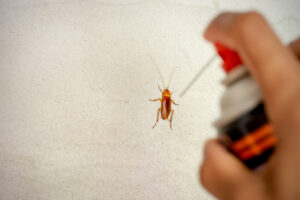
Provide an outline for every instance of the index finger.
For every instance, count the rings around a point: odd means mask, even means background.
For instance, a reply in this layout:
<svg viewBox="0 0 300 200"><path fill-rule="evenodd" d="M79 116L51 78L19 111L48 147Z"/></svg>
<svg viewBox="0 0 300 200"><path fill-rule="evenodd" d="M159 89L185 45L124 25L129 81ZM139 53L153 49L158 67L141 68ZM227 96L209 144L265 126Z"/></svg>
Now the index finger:
<svg viewBox="0 0 300 200"><path fill-rule="evenodd" d="M206 38L211 41L220 43L237 51L240 55L245 65L247 66L258 82L265 97L265 101L271 118L279 116L282 111L283 107L282 105L290 105L291 99L295 99L296 95L299 97L300 85L300 69L297 60L293 54L284 46L273 32L268 24L260 14L253 12L243 14L241 13L224 13L220 15L210 24L205 33Z"/></svg>

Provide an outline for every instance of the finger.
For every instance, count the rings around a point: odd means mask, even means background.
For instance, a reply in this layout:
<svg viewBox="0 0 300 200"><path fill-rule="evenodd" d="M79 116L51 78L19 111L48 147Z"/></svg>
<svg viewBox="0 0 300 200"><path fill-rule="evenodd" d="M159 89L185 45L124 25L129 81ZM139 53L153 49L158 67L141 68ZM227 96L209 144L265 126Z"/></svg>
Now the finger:
<svg viewBox="0 0 300 200"><path fill-rule="evenodd" d="M240 55L246 66L248 66L250 70L258 82L264 94L268 109L272 112L270 117L279 116L279 114L282 111L283 105L289 105L290 100L296 98L295 94L297 94L300 89L300 68L298 67L298 63L294 55L284 46L281 43L262 16L254 12L253 12L243 14L239 13L224 13L219 16L210 24L205 33L206 38L211 41L223 44L237 51Z"/></svg>
<svg viewBox="0 0 300 200"><path fill-rule="evenodd" d="M300 38L298 38L298 39L289 44L289 47L299 60L300 58Z"/></svg>
<svg viewBox="0 0 300 200"><path fill-rule="evenodd" d="M215 140L207 141L206 147L205 145L204 161L201 167L200 174L200 178L203 185L207 190L213 194L218 198L223 200L242 199L244 200L249 199L260 199L261 196L263 196L263 182L253 173L248 170L240 161L227 151Z"/></svg>

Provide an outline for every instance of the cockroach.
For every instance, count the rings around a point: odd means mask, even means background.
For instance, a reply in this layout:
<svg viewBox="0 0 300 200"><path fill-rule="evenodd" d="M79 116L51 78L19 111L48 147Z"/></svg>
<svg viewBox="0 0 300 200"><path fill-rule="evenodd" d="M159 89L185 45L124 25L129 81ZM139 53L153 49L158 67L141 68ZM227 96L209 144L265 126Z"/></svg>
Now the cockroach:
<svg viewBox="0 0 300 200"><path fill-rule="evenodd" d="M174 102L171 97L173 93L172 93L169 91L169 86L171 82L172 77L174 73L174 70L173 73L171 75L168 86L166 89L165 87L164 80L161 73L156 65L158 71L162 80L164 86L163 90L161 89L159 85L158 84L158 88L162 94L162 96L161 98L153 99L149 99L149 101L159 101L161 102L161 106L157 111L157 118L155 123L153 127L154 128L157 124L159 120L159 114L161 111L161 118L164 120L168 119L170 115L170 117L169 122L170 120L170 127L172 131L172 121L174 113L174 109L172 109L172 103L175 105L179 105ZM152 59L154 63L155 63L153 59Z"/></svg>

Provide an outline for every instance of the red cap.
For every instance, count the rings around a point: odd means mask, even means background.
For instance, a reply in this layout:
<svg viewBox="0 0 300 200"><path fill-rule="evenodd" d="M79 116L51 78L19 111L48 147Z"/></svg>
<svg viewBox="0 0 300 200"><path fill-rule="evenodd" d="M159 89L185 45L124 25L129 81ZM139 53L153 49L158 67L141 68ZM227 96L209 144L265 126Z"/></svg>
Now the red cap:
<svg viewBox="0 0 300 200"><path fill-rule="evenodd" d="M222 59L223 61L223 66L222 66L225 72L228 73L237 67L242 64L242 61L237 53L238 52L233 51L222 45L218 43L215 43L215 47L216 47L218 53Z"/></svg>

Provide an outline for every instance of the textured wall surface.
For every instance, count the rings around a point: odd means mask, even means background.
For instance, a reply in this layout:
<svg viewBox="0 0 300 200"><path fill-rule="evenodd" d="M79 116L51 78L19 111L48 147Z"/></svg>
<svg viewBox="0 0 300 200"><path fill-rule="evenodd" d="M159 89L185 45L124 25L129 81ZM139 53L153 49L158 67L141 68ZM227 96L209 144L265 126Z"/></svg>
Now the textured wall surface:
<svg viewBox="0 0 300 200"><path fill-rule="evenodd" d="M218 100L223 90L219 83L223 75L219 67L221 61L215 61L183 98L179 98L179 94L191 78L214 53L213 47L202 38L203 31L210 20L220 11L229 10L241 11L251 9L258 10L266 16L282 40L286 43L300 34L300 22L299 1L269 0L264 1L256 0L242 1L238 0L214 1L206 0L144 0L42 0L0 0L0 200L66 200L70 199L79 200L179 200L214 199L199 185L198 172L202 157L203 144L207 138L215 137L216 132L211 123L219 116ZM163 84L150 57L154 58L167 83L174 68L176 69L170 88L174 92L173 99L181 105L174 107L173 131L170 131L168 122L160 120L156 128L152 130L159 102L148 102L148 98L158 98L160 94L156 84Z"/></svg>

